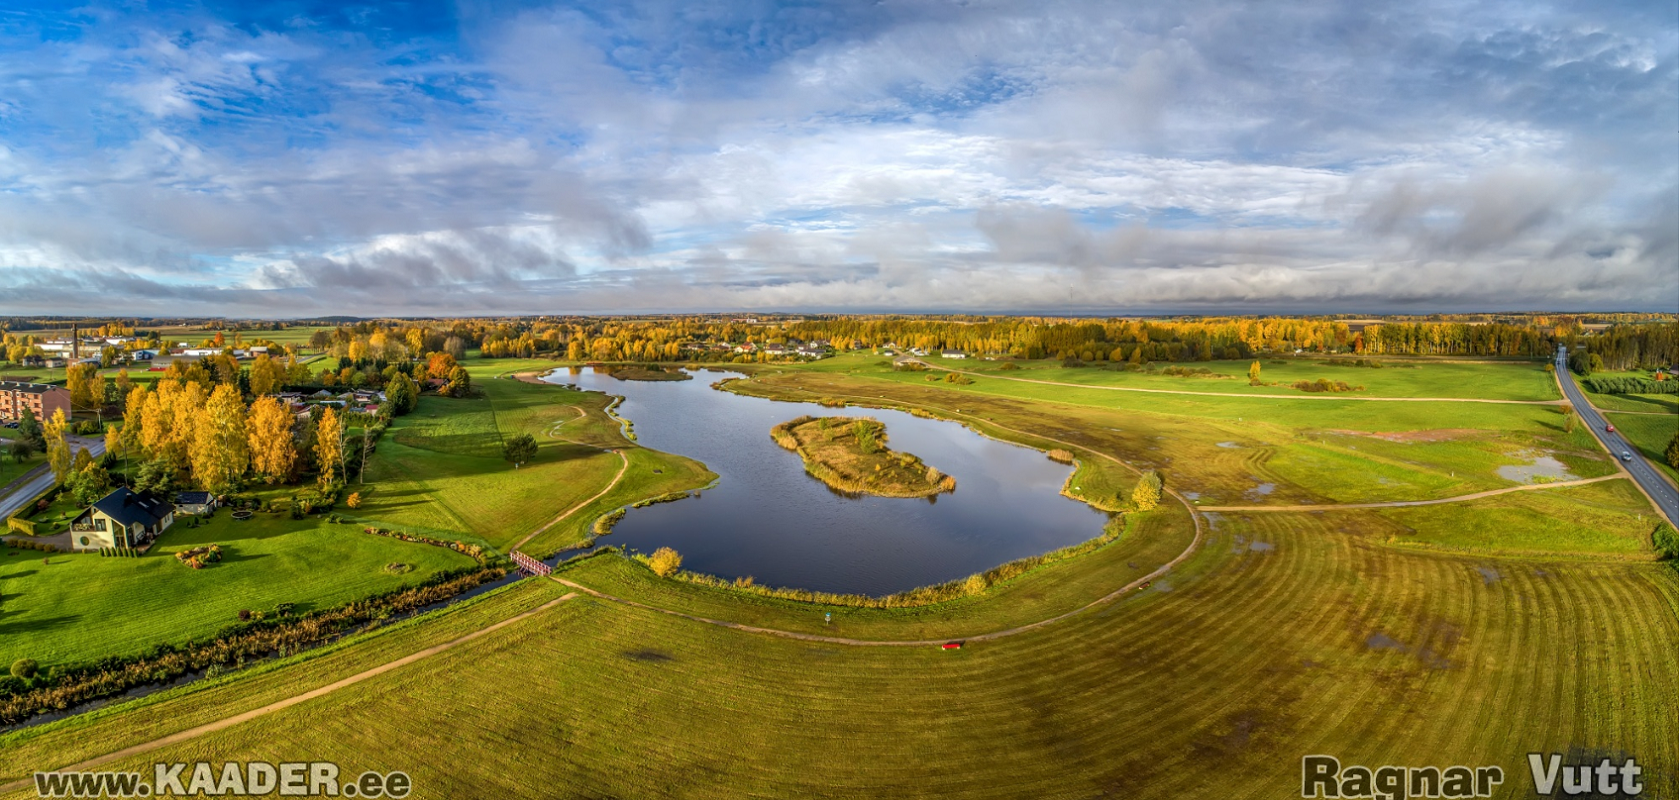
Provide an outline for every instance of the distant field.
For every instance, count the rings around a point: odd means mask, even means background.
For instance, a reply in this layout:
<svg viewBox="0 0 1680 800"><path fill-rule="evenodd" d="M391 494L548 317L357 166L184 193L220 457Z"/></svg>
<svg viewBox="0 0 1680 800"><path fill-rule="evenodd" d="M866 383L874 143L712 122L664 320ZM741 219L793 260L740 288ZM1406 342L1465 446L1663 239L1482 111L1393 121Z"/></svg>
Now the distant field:
<svg viewBox="0 0 1680 800"><path fill-rule="evenodd" d="M1317 401L1154 395L1052 386L979 377L969 386L927 382L923 373L897 372L845 375L799 369L768 372L730 387L744 393L809 400L825 397L932 409L957 418L1012 420L1014 426L1055 432L1062 439L1099 448L1133 464L1164 470L1168 483L1210 505L1380 501L1447 497L1522 483L1499 475L1500 467L1521 467L1546 454L1561 460L1576 478L1609 474L1615 470L1583 427L1567 434L1557 407L1470 403Z"/></svg>
<svg viewBox="0 0 1680 800"><path fill-rule="evenodd" d="M205 525L194 529L178 521L147 554L138 558L108 558L93 554L61 554L45 559L40 551L0 549L0 664L31 657L46 666L135 652L160 642L179 642L209 634L236 622L239 609L270 610L279 602L292 602L299 612L341 604L372 593L415 583L440 570L473 566L470 558L446 549L362 534L358 527L265 514L238 523L223 509ZM196 571L175 560L173 552L208 543L221 544L225 560ZM407 563L415 569L400 576L383 571L388 563Z"/></svg>
<svg viewBox="0 0 1680 800"><path fill-rule="evenodd" d="M1166 363L1153 364L1154 369L1210 370L1210 375L1185 377L1110 369L1108 362L1093 362L1084 367L1064 368L1058 360L989 361L981 359L948 359L932 356L922 359L937 367L996 375L1000 377L1118 387L1240 394L1309 394L1293 388L1294 382L1327 379L1365 388L1347 395L1354 397L1425 397L1524 400L1555 400L1561 398L1543 363L1384 362L1370 359L1366 363L1384 363L1382 368L1354 366L1354 360L1300 357L1260 358L1262 386L1249 386L1248 369L1255 360ZM821 371L861 368L863 372L877 371L885 357L853 354L819 362ZM1003 370L1004 364L1013 364L1019 369Z"/></svg>
<svg viewBox="0 0 1680 800"><path fill-rule="evenodd" d="M1342 532L1311 514L1222 518L1202 555L1155 588L1106 609L1018 636L946 653L934 648L856 648L759 636L582 597L426 660L233 728L112 764L118 770L203 758L276 761L299 751L361 769L405 769L414 776L417 797L536 796L562 786L576 796L767 797L1087 797L1120 790L1134 797L1279 797L1297 789L1300 753L1333 752L1348 764L1501 764L1513 797L1527 774L1520 754L1590 745L1639 756L1650 787L1670 786L1675 772L1676 596L1672 570L1658 565L1578 562L1488 563L1481 559L1397 551ZM9 746L7 776L97 749L89 741L127 742L186 726L173 711L202 707L179 699L148 710L62 727ZM260 677L208 690L203 704L233 710L284 695L275 681ZM304 690L374 660L349 650L299 668L291 692ZM526 607L561 594L564 588L532 581L496 599ZM485 691L469 675L517 676L517 690Z"/></svg>

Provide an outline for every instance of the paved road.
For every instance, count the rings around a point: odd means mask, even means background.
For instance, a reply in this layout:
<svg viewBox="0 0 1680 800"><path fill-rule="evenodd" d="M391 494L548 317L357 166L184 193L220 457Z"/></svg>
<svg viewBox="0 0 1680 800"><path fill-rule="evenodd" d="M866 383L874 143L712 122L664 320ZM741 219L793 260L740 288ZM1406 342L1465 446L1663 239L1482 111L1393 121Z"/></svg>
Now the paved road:
<svg viewBox="0 0 1680 800"><path fill-rule="evenodd" d="M1671 524L1676 523L1677 510L1680 510L1680 491L1640 455L1635 447L1618 432L1609 432L1604 429L1608 423L1591 404L1567 372L1567 352L1561 345L1556 355L1556 377L1566 397L1589 428L1613 457L1617 459L1640 487L1658 506ZM1623 453L1631 454L1631 460L1621 461Z"/></svg>
<svg viewBox="0 0 1680 800"><path fill-rule="evenodd" d="M0 531L4 526L3 520L39 494L52 486L54 482L54 476L44 465L27 473L0 490ZM93 457L97 458L103 455L105 448L103 440L69 437L73 454L76 449L88 449Z"/></svg>

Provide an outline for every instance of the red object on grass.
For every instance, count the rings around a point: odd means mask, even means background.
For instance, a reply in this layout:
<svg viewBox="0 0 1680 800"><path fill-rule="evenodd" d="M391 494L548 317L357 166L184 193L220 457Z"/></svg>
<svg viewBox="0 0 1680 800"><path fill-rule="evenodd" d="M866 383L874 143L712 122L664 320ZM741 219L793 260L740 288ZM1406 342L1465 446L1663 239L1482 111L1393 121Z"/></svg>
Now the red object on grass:
<svg viewBox="0 0 1680 800"><path fill-rule="evenodd" d="M959 649L964 645L960 642L948 642L942 645L942 650L952 650Z"/></svg>

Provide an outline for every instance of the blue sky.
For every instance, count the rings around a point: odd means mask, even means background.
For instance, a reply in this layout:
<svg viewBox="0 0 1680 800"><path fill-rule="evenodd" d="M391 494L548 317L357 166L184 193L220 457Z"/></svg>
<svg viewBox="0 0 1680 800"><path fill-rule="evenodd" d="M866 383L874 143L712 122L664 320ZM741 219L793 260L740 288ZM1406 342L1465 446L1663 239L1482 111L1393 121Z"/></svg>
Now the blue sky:
<svg viewBox="0 0 1680 800"><path fill-rule="evenodd" d="M930 2L580 3L15 3L0 11L0 312L246 315L572 313L722 309L1107 312L1321 310L1676 309L1677 280L1677 23L1674 3L1526 2Z"/></svg>

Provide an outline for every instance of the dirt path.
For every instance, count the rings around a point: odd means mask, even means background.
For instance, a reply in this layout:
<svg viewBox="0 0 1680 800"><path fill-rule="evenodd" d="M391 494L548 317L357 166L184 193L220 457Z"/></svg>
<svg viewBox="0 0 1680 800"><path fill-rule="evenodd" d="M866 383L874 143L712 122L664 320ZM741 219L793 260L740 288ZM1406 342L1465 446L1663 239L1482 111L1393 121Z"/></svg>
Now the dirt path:
<svg viewBox="0 0 1680 800"><path fill-rule="evenodd" d="M538 607L486 626L450 641L435 645L371 668L318 688L274 702L258 708L115 751L95 758L60 768L60 772L91 770L112 762L197 738L317 698L456 647L533 616L578 596L574 591ZM0 785L0 793L11 792L31 786L31 778Z"/></svg>
<svg viewBox="0 0 1680 800"><path fill-rule="evenodd" d="M1561 399L1544 401L1473 398L1385 397L1361 397L1344 394L1300 394L1296 395L1231 393L1110 386L1039 380L1006 376L991 372L977 372L955 369L918 360L914 362L931 369L991 379L1086 389L1176 395L1185 395L1230 398L1250 398L1321 401L1349 400L1371 402L1451 402L1530 405L1560 405L1567 402Z"/></svg>
<svg viewBox="0 0 1680 800"><path fill-rule="evenodd" d="M1301 512L1422 506L1462 502L1511 493L1572 487L1625 478L1624 474L1619 473L1594 478L1510 487L1439 499L1336 504L1298 505L1214 506L1198 506L1198 510L1205 512Z"/></svg>
<svg viewBox="0 0 1680 800"><path fill-rule="evenodd" d="M578 416L568 420L557 421L551 425L546 434L551 438L558 439L564 441L575 441L560 436L558 432L560 428L572 422L578 421L587 416L587 412L579 406L567 406L578 412Z"/></svg>
<svg viewBox="0 0 1680 800"><path fill-rule="evenodd" d="M620 457L621 463L619 470L608 485L595 495L577 504L535 530L514 544L510 550L517 550L535 537L545 532L574 513L608 493L617 485L626 473L628 466L628 458L622 450L606 450Z"/></svg>

